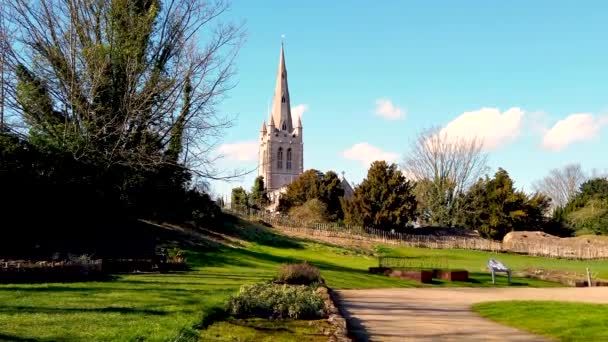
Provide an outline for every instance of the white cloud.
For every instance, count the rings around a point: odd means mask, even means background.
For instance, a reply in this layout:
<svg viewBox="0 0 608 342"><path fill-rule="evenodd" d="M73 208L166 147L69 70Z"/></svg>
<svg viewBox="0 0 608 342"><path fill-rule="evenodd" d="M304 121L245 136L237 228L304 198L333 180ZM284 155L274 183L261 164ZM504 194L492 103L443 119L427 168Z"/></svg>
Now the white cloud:
<svg viewBox="0 0 608 342"><path fill-rule="evenodd" d="M608 125L608 116L595 117L589 113L574 113L563 119L558 121L549 129L544 133L542 144L543 148L555 151L561 150L571 143L593 139L597 137L602 126Z"/></svg>
<svg viewBox="0 0 608 342"><path fill-rule="evenodd" d="M243 142L239 142L227 144L223 144L219 146L218 151L221 155L226 156L229 160L244 161L250 161L257 160L258 154L258 141L245 141Z"/></svg>
<svg viewBox="0 0 608 342"><path fill-rule="evenodd" d="M474 138L481 139L484 145L484 149L488 150L495 149L515 139L520 133L523 121L524 113L520 108L514 107L502 113L498 108L482 108L475 111L465 112L449 123L446 127L441 130L441 133L454 138Z"/></svg>
<svg viewBox="0 0 608 342"><path fill-rule="evenodd" d="M298 118L301 118L304 113L304 112L308 110L308 105L304 104L301 104L291 107L292 119L294 122L294 126L297 122Z"/></svg>
<svg viewBox="0 0 608 342"><path fill-rule="evenodd" d="M343 155L346 159L357 160L361 162L365 167L369 167L372 162L379 160L384 160L390 163L395 162L398 158L398 154L396 153L384 151L377 147L373 146L366 142L362 142L354 145L350 148L344 151Z"/></svg>
<svg viewBox="0 0 608 342"><path fill-rule="evenodd" d="M375 114L389 120L397 120L405 117L406 111L398 107L389 99L385 98L380 99L376 100Z"/></svg>

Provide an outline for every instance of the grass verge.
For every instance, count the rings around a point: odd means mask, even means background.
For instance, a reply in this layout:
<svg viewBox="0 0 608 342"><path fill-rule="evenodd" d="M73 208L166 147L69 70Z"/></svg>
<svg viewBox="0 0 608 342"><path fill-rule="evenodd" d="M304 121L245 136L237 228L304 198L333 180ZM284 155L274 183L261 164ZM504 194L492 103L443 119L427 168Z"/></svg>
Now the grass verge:
<svg viewBox="0 0 608 342"><path fill-rule="evenodd" d="M474 305L473 310L482 316L503 324L562 341L608 341L608 304L598 304L576 303L549 301L509 301L505 302L491 302Z"/></svg>

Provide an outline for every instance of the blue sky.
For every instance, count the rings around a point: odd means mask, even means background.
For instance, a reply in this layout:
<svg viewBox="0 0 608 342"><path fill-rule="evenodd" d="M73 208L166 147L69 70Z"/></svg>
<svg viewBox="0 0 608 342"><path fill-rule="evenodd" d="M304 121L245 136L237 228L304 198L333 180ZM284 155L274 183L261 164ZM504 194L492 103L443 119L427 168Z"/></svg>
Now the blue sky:
<svg viewBox="0 0 608 342"><path fill-rule="evenodd" d="M345 171L347 179L359 183L365 175L368 161L378 155L399 163L419 130L435 126L444 128L451 134L480 136L485 139L492 174L499 167L505 168L515 180L518 187L531 191L531 184L552 169L576 161L586 170L607 168L608 130L608 2L602 1L327 1L234 1L226 20L245 21L247 40L236 61L238 72L234 80L238 83L220 107L223 112L238 116L234 126L227 131L219 149L225 155L218 165L222 169L253 170L256 166L255 146L262 121L267 118L267 104L272 98L282 33L286 36L285 50L292 107L303 108L304 156L305 169ZM213 182L213 192L226 195L236 185L251 186L255 172L231 183Z"/></svg>

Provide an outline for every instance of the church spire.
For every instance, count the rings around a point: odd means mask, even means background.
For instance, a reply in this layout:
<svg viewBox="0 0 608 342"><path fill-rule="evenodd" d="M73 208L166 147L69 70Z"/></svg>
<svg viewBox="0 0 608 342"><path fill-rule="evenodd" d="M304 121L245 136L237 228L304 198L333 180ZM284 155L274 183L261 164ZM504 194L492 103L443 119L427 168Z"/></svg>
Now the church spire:
<svg viewBox="0 0 608 342"><path fill-rule="evenodd" d="M266 134L267 133L266 122L267 121L264 121L261 128L261 132L262 134Z"/></svg>
<svg viewBox="0 0 608 342"><path fill-rule="evenodd" d="M285 130L289 132L293 131L293 126L291 114L290 99L287 78L287 72L285 64L284 49L284 45L282 41L281 47L279 63L273 102L272 107L272 120L278 126L274 126L279 130Z"/></svg>

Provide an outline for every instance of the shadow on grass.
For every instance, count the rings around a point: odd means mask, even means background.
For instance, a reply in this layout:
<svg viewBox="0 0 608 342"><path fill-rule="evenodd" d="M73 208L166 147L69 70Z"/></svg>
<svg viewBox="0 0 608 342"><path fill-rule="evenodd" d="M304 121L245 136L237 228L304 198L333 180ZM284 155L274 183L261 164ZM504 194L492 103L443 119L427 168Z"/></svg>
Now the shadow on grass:
<svg viewBox="0 0 608 342"><path fill-rule="evenodd" d="M242 266L255 268L259 267L259 262L263 262L268 263L269 269L275 268L286 263L294 263L306 261L317 267L322 271L324 270L362 274L370 274L365 270L342 266L332 263L320 261L310 261L304 258L281 256L245 249L234 249L226 251L229 255L220 253L204 254L205 260L204 261L207 265L222 266ZM200 273L204 275L206 273Z"/></svg>
<svg viewBox="0 0 608 342"><path fill-rule="evenodd" d="M282 248L302 249L304 248L300 242L294 239L274 232L262 222L257 223L244 220L233 215L225 213L223 225L221 232L244 240L266 246Z"/></svg>
<svg viewBox="0 0 608 342"><path fill-rule="evenodd" d="M56 314L85 313L109 313L132 314L141 315L139 314L150 315L167 315L167 311L146 309L139 309L123 307L114 307L92 308L60 308L44 307L22 306L4 306L0 308L0 313L13 314L29 313Z"/></svg>
<svg viewBox="0 0 608 342"><path fill-rule="evenodd" d="M68 275L70 276L58 275L50 276L41 273L29 276L12 277L7 279L2 279L1 284L35 284L58 283L71 283L94 282L104 282L117 280L118 276L111 274L99 274L87 276L85 275L80 276L76 275Z"/></svg>
<svg viewBox="0 0 608 342"><path fill-rule="evenodd" d="M47 339L43 340L31 338L27 338L21 337L15 335L11 335L0 333L0 341L7 341L26 342L36 342L47 341L52 341Z"/></svg>
<svg viewBox="0 0 608 342"><path fill-rule="evenodd" d="M212 324L218 321L222 321L226 320L229 316L228 312L224 308L220 307L213 307L206 311L203 316L199 324L194 328L199 329L205 329Z"/></svg>

